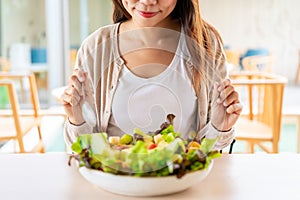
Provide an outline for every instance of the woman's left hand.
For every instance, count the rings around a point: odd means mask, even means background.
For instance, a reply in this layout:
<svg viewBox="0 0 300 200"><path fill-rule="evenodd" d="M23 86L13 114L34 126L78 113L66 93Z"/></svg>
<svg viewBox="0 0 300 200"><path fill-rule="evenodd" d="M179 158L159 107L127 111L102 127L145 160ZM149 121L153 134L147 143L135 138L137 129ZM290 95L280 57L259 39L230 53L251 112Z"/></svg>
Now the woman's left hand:
<svg viewBox="0 0 300 200"><path fill-rule="evenodd" d="M211 117L211 122L212 124L217 130L222 131L227 131L231 129L238 119L242 111L243 106L242 105L239 100L239 95L237 91L235 91L234 87L231 83L230 79L224 79L220 84L216 83L215 83L214 87L213 96L214 99L212 104Z"/></svg>

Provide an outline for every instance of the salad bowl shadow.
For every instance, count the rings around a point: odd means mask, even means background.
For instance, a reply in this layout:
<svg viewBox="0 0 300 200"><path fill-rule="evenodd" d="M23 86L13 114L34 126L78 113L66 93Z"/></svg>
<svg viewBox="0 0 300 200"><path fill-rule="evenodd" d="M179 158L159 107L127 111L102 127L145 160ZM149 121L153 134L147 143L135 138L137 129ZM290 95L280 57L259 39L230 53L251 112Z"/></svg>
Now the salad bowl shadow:
<svg viewBox="0 0 300 200"><path fill-rule="evenodd" d="M80 174L88 181L93 184L103 189L112 193L129 196L145 197L171 194L183 191L199 183L205 179L210 172L213 166L213 162L212 160L207 169L190 172L186 174L182 177L178 178L174 175L170 176L158 177L140 177L125 175L117 175L85 167L80 167L79 170Z"/></svg>

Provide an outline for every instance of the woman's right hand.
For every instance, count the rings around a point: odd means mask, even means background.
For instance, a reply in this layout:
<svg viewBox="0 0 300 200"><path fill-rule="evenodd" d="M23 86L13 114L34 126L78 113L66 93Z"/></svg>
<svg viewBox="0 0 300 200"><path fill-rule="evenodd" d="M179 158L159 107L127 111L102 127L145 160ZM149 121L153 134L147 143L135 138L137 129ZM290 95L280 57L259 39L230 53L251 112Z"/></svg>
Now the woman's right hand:
<svg viewBox="0 0 300 200"><path fill-rule="evenodd" d="M75 125L79 125L85 122L85 121L82 114L82 102L83 104L82 84L88 85L87 84L87 73L82 71L78 69L75 69L70 77L68 86L65 90L61 97L62 104L70 122L71 123Z"/></svg>

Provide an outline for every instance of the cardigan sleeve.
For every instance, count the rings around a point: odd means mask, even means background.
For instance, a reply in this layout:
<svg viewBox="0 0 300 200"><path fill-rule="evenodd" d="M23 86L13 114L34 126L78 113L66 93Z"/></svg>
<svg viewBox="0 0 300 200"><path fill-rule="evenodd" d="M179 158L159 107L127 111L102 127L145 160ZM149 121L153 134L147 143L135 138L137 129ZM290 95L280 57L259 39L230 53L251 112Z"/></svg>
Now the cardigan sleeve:
<svg viewBox="0 0 300 200"><path fill-rule="evenodd" d="M68 120L67 119L64 125L64 135L65 143L69 146L75 141L77 137L81 134L93 133L94 127L89 126L88 123L84 122L84 123L80 125L75 125L73 124ZM91 69L89 69L89 65L90 60L87 59L87 47L86 43L83 43L83 44L78 51L76 59L76 63L74 69L74 70L78 69L89 73L88 79L88 83L90 87L90 91L92 92L88 97L87 95L86 101L88 101L92 106L94 103L93 93L93 88L90 73L91 73ZM95 113L95 108L94 111Z"/></svg>
<svg viewBox="0 0 300 200"><path fill-rule="evenodd" d="M220 150L230 145L232 142L235 136L235 131L234 127L228 131L222 132L223 131L219 131L212 126L211 122L210 122L200 131L199 136L201 138L204 136L209 139L213 139L218 138L218 139L214 145L213 148L215 150Z"/></svg>
<svg viewBox="0 0 300 200"><path fill-rule="evenodd" d="M93 128L91 127L85 122L83 124L79 125L75 125L73 124L67 119L64 125L64 139L67 146L71 146L74 141L75 143L76 138L81 134L85 134L92 133Z"/></svg>
<svg viewBox="0 0 300 200"><path fill-rule="evenodd" d="M228 146L233 140L235 136L234 126L229 131L225 132L219 131L214 128L211 123L211 111L212 105L217 97L218 96L214 96L213 92L213 88L214 82L220 82L226 78L228 78L228 73L226 61L226 58L221 39L217 37L213 30L212 32L211 30L211 36L213 47L214 52L210 62L210 64L211 62L213 67L209 70L206 71L211 74L209 75L210 79L211 80L208 85L208 98L209 104L208 102L207 122L206 126L201 130L199 136L202 137L206 136L205 137L213 139L214 138L218 137L218 139L213 148L217 150L220 150Z"/></svg>

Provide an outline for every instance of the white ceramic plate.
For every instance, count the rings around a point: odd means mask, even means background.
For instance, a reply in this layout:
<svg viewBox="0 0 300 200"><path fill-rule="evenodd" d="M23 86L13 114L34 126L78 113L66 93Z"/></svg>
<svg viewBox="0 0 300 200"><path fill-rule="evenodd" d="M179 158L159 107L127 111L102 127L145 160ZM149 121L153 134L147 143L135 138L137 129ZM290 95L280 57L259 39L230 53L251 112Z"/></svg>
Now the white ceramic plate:
<svg viewBox="0 0 300 200"><path fill-rule="evenodd" d="M178 192L185 190L190 187L201 182L208 175L211 170L213 165L213 160L207 170L201 170L193 172L186 174L181 178L179 180L176 176L156 177L136 177L132 176L116 175L109 173L102 172L97 170L89 169L85 167L80 167L79 170L82 176L90 182L110 192L123 195L136 196L154 196L170 194Z"/></svg>

